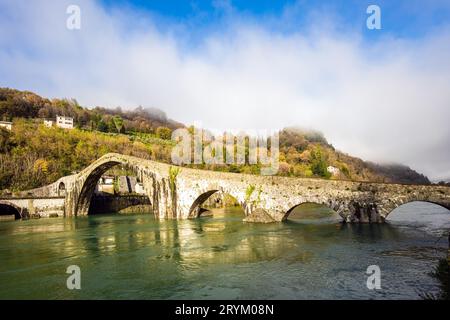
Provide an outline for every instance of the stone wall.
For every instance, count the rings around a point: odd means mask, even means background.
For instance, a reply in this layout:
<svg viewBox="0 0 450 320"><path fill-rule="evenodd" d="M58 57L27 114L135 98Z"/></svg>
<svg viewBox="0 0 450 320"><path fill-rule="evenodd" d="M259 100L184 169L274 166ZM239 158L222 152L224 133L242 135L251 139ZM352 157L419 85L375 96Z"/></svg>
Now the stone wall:
<svg viewBox="0 0 450 320"><path fill-rule="evenodd" d="M20 210L21 217L25 219L28 218L51 217L60 217L64 216L65 204L65 198L60 197L58 198L54 197L52 198L12 198L4 199L0 200L2 202L6 204L10 204L14 206Z"/></svg>

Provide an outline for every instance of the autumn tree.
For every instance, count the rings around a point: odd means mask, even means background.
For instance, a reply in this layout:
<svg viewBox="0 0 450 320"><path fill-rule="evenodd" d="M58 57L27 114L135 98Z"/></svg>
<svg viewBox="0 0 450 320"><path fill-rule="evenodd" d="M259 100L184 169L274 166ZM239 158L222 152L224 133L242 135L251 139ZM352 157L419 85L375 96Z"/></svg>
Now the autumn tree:
<svg viewBox="0 0 450 320"><path fill-rule="evenodd" d="M313 150L312 150L310 154L311 170L315 175L326 178L330 178L331 174L328 172L327 168L328 166L326 157L320 147L317 147Z"/></svg>
<svg viewBox="0 0 450 320"><path fill-rule="evenodd" d="M164 127L158 127L156 131L156 135L160 138L166 140L170 140L172 132L170 128Z"/></svg>
<svg viewBox="0 0 450 320"><path fill-rule="evenodd" d="M10 151L14 145L14 144L11 139L11 133L7 129L0 127L0 153L6 153Z"/></svg>
<svg viewBox="0 0 450 320"><path fill-rule="evenodd" d="M122 118L123 117L118 116L114 116L112 119L113 122L117 130L117 132L121 133L124 126L124 122Z"/></svg>

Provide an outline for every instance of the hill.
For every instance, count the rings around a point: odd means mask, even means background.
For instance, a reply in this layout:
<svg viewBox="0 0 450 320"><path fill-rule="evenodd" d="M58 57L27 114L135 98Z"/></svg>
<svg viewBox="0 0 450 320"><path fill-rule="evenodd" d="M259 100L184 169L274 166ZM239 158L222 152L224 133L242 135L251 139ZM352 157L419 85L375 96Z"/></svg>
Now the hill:
<svg viewBox="0 0 450 320"><path fill-rule="evenodd" d="M380 175L384 176L390 181L394 181L399 183L410 184L431 184L428 178L422 174L420 174L414 170L407 166L399 164L386 164L382 165L369 162L367 162L369 168L371 168L375 172Z"/></svg>
<svg viewBox="0 0 450 320"><path fill-rule="evenodd" d="M415 184L430 184L428 178L406 166L399 164L378 164L367 162L355 157L349 155L335 149L320 132L295 128L287 128L280 131L281 174L306 177L317 176L326 178L350 180L396 183ZM328 172L327 167L334 167L334 173Z"/></svg>
<svg viewBox="0 0 450 320"><path fill-rule="evenodd" d="M32 92L5 88L0 88L0 119L10 121L15 118L23 118L34 119L38 118L49 119L54 119L58 115L72 117L77 127L86 129L97 130L103 132L119 133L127 131L130 132L153 133L160 127L166 127L170 129L175 129L184 125L168 118L164 112L155 108L144 108L140 106L130 111L124 111L120 106L114 109L110 109L98 106L91 109L84 108L79 105L76 99L54 99L50 100L42 97Z"/></svg>
<svg viewBox="0 0 450 320"><path fill-rule="evenodd" d="M45 99L34 93L5 88L0 88L0 119L14 122L11 132L0 127L0 188L3 192L29 189L48 184L63 176L79 171L104 154L111 152L116 152L169 163L171 150L175 143L170 140L172 130L185 125L168 118L162 110L139 107L130 111L125 111L120 108L110 109L102 107L85 108L80 106L75 99ZM400 165L380 165L367 162L334 149L320 132L295 128L287 128L280 131L280 166L278 174L283 176L314 177L363 181L429 184L428 178L407 167ZM260 169L258 165L222 165L201 164L190 167L213 170L258 174ZM58 115L74 117L75 129L67 130L53 127L48 129L43 123L43 119L53 119Z"/></svg>

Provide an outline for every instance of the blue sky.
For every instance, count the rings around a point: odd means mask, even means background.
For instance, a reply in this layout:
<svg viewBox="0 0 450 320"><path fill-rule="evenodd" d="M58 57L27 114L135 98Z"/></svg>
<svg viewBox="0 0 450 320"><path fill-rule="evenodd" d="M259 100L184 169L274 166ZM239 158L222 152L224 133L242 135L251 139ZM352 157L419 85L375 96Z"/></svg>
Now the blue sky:
<svg viewBox="0 0 450 320"><path fill-rule="evenodd" d="M186 124L196 124L215 131L232 130L271 130L291 126L298 126L320 130L337 149L370 161L404 163L434 179L450 178L450 127L447 122L450 117L450 0L392 0L320 0L312 1L246 0L185 1L63 0L0 0L0 86L33 91L43 96L75 98L85 107L103 106L130 109L139 106L160 108L171 118ZM366 8L371 3L381 7L381 30L367 30L366 25ZM67 6L77 4L81 10L81 30L69 30L66 26Z"/></svg>
<svg viewBox="0 0 450 320"><path fill-rule="evenodd" d="M195 26L202 28L219 24L223 18L223 8L231 7L234 15L240 15L264 22L269 17L282 17L284 11L290 10L292 15L290 23L292 27L299 27L304 24L308 14L315 11L338 17L346 27L361 31L364 35L370 39L382 33L389 33L395 36L408 37L416 37L447 24L450 19L450 1L444 0L432 0L428 1L416 0L292 0L226 0L204 1L197 0L187 1L147 0L102 0L102 4L105 8L118 7L130 7L136 10L161 17L169 21L182 23L193 22ZM365 11L370 4L376 4L381 8L382 12L383 31L377 33L368 31L365 26L367 15Z"/></svg>

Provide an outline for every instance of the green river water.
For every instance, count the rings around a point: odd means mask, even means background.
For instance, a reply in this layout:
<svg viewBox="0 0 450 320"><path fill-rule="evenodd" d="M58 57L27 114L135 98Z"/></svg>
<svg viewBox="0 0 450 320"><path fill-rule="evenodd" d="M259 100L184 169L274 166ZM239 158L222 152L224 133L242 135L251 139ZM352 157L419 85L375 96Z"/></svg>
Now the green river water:
<svg viewBox="0 0 450 320"><path fill-rule="evenodd" d="M439 293L439 281L430 275L440 259L447 255L447 238L440 236L450 228L450 214L446 209L421 203L415 203L398 208L389 225L344 225L321 209L315 209L317 216L310 212L300 219L274 224L251 224L242 222L243 212L238 208L213 209L214 216L184 221L156 220L150 215L99 215L80 218L54 218L0 223L0 299L420 299L423 293ZM67 268L71 265L78 265L81 271L81 290L70 290L66 288ZM381 290L369 290L366 285L368 265L378 265L381 270Z"/></svg>

